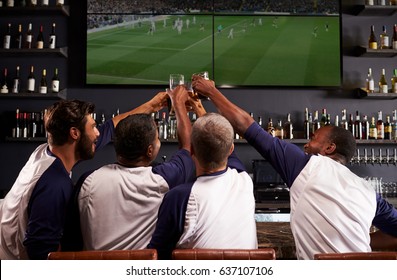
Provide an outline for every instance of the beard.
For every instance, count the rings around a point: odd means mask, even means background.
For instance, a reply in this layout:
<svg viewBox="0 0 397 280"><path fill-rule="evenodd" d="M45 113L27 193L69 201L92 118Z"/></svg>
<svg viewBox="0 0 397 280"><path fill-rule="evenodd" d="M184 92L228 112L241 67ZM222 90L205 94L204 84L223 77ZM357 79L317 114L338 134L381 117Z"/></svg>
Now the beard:
<svg viewBox="0 0 397 280"><path fill-rule="evenodd" d="M92 146L93 143L85 133L83 133L81 138L77 145L76 152L77 153L77 157L81 160L85 160L92 159L94 156L95 151L93 151Z"/></svg>

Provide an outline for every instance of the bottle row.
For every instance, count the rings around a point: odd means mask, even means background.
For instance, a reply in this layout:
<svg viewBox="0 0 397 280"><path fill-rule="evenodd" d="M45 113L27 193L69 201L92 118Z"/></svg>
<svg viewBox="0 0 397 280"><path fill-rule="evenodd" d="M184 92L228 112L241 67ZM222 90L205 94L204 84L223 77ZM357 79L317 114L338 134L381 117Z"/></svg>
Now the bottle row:
<svg viewBox="0 0 397 280"><path fill-rule="evenodd" d="M15 7L39 7L37 6L45 7L50 6L50 0L0 0L0 7L8 7L12 8ZM56 0L54 4L54 6L63 6L64 4L64 0Z"/></svg>
<svg viewBox="0 0 397 280"><path fill-rule="evenodd" d="M44 126L44 120L45 110L40 112L22 112L18 109L16 109L15 122L15 126L12 127L11 137L16 138L31 138L46 137L46 134Z"/></svg>
<svg viewBox="0 0 397 280"><path fill-rule="evenodd" d="M387 94L388 93L397 93L397 69L394 69L390 81L390 86L389 88L389 84L387 81L386 71L383 67L382 69L378 80L378 88L375 87L375 81L373 75L372 68L369 68L365 83L365 90L369 93L376 93L374 92Z"/></svg>
<svg viewBox="0 0 397 280"><path fill-rule="evenodd" d="M389 5L392 6L397 5L397 0L365 0L365 5L372 6L376 5L383 6Z"/></svg>
<svg viewBox="0 0 397 280"><path fill-rule="evenodd" d="M35 93L46 94L50 92L53 93L58 93L60 90L60 82L58 68L54 68L52 78L50 83L48 83L47 78L47 69L42 69L40 82L37 87L36 83L36 79L34 71L34 66L30 66L30 70L26 80L21 79L20 70L20 66L17 66L15 70L15 75L9 80L8 73L8 69L4 67L3 75L0 87L0 93L3 94L13 93L14 94L18 94L22 92ZM23 81L26 81L26 85L24 85Z"/></svg>
<svg viewBox="0 0 397 280"><path fill-rule="evenodd" d="M45 48L54 49L57 47L56 40L56 32L55 34L56 23L52 23L51 30L51 34L45 35L43 24L39 26L37 36L33 32L33 28L32 23L28 24L26 33L23 34L22 24L18 24L18 27L14 32L12 24L8 22L6 32L4 36L3 45L3 49L30 49L34 48L41 49ZM36 40L33 39L36 38Z"/></svg>
<svg viewBox="0 0 397 280"><path fill-rule="evenodd" d="M392 49L397 50L397 24L394 24L393 29L393 34L391 40L388 34L386 25L382 25L382 33L381 31L379 38L379 42L376 35L375 26L371 25L370 31L370 35L368 41L368 48L371 49Z"/></svg>

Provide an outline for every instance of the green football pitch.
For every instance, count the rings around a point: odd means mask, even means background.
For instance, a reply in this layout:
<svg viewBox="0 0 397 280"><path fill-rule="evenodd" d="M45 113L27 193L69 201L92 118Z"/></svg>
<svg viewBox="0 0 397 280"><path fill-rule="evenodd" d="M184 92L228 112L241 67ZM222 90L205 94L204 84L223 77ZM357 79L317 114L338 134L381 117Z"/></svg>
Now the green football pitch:
<svg viewBox="0 0 397 280"><path fill-rule="evenodd" d="M169 73L183 73L187 81L193 73L207 70L218 86L337 86L341 83L339 17L289 16L236 16L187 15L183 16L157 16L154 21L155 29L149 30L152 25L150 19L126 23L105 30L87 33L87 84L123 84L146 85L152 84L167 85ZM173 24L178 18L184 23L181 31Z"/></svg>

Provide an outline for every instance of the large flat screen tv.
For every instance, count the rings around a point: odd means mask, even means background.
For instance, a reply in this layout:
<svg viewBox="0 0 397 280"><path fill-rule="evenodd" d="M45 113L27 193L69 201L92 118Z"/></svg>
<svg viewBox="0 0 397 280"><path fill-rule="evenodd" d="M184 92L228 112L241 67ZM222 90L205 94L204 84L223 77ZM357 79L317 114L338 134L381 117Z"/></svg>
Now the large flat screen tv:
<svg viewBox="0 0 397 280"><path fill-rule="evenodd" d="M207 70L218 87L340 87L342 73L341 54L341 21L339 0L328 0L294 1L290 0L268 1L247 0L243 1L217 0L204 1L190 0L181 1L173 0L156 1L148 0L89 0L87 10L86 85L156 85L167 86L169 74L174 73L184 74L187 81L193 73Z"/></svg>

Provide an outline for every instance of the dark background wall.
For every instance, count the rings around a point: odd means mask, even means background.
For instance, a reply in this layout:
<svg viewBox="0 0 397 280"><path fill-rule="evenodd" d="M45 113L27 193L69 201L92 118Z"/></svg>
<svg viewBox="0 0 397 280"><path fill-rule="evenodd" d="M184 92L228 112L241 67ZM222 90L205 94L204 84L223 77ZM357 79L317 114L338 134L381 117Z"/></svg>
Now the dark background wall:
<svg viewBox="0 0 397 280"><path fill-rule="evenodd" d="M396 57L387 58L357 57L354 51L357 45L366 45L369 34L370 25L375 25L377 34L381 32L382 25L387 25L391 36L391 28L396 22L396 16L356 16L350 11L355 1L343 1L342 28L343 75L343 87L339 90L313 89L274 89L262 88L226 89L222 90L225 95L244 109L255 114L255 118L260 115L266 120L270 117L274 119L285 119L287 113L291 113L292 118L296 130L302 130L305 106L311 111L325 109L333 116L340 114L342 109L346 109L348 113L353 113L357 110L369 116L376 116L377 111L382 110L384 115L391 114L393 109L397 109L396 99L359 99L354 97L354 89L365 86L365 79L369 66L373 69L375 81L379 79L381 68L385 68L390 83L392 69L397 68ZM67 59L51 58L7 58L1 57L0 68L7 67L14 70L16 62L27 65L34 64L51 68L55 65L59 65L63 81L67 83L67 91L68 99L74 98L91 101L96 104L98 114L105 113L108 118L118 109L123 112L137 106L151 98L160 89L156 87L150 88L121 88L88 87L84 86L85 66L86 14L86 1L69 1L70 9L70 18L59 17L58 38L68 45L69 55ZM0 163L0 190L4 193L11 187L19 172L38 143L14 142L0 141L0 152L2 159ZM383 181L397 181L396 165L352 165L352 170L361 176L374 176L383 177ZM85 170L97 167L115 160L112 144L110 144L96 154L94 159L80 164L74 168L73 179L77 179L80 174ZM0 112L13 111L18 107L28 110L40 110L51 104L52 100L24 100L2 99L0 105ZM250 172L252 160L261 158L259 154L247 144L237 143L236 150ZM30 18L21 16L17 18L10 16L1 16L0 21L2 33L8 20L16 24L21 21L28 22ZM158 160L164 155L170 157L177 148L175 143L163 143ZM390 149L392 154L396 145L360 145L359 148L374 148L377 154L380 147L385 155L386 149ZM55 16L33 18L33 23L46 22L49 27ZM215 111L214 107L208 101L203 104L208 111Z"/></svg>

